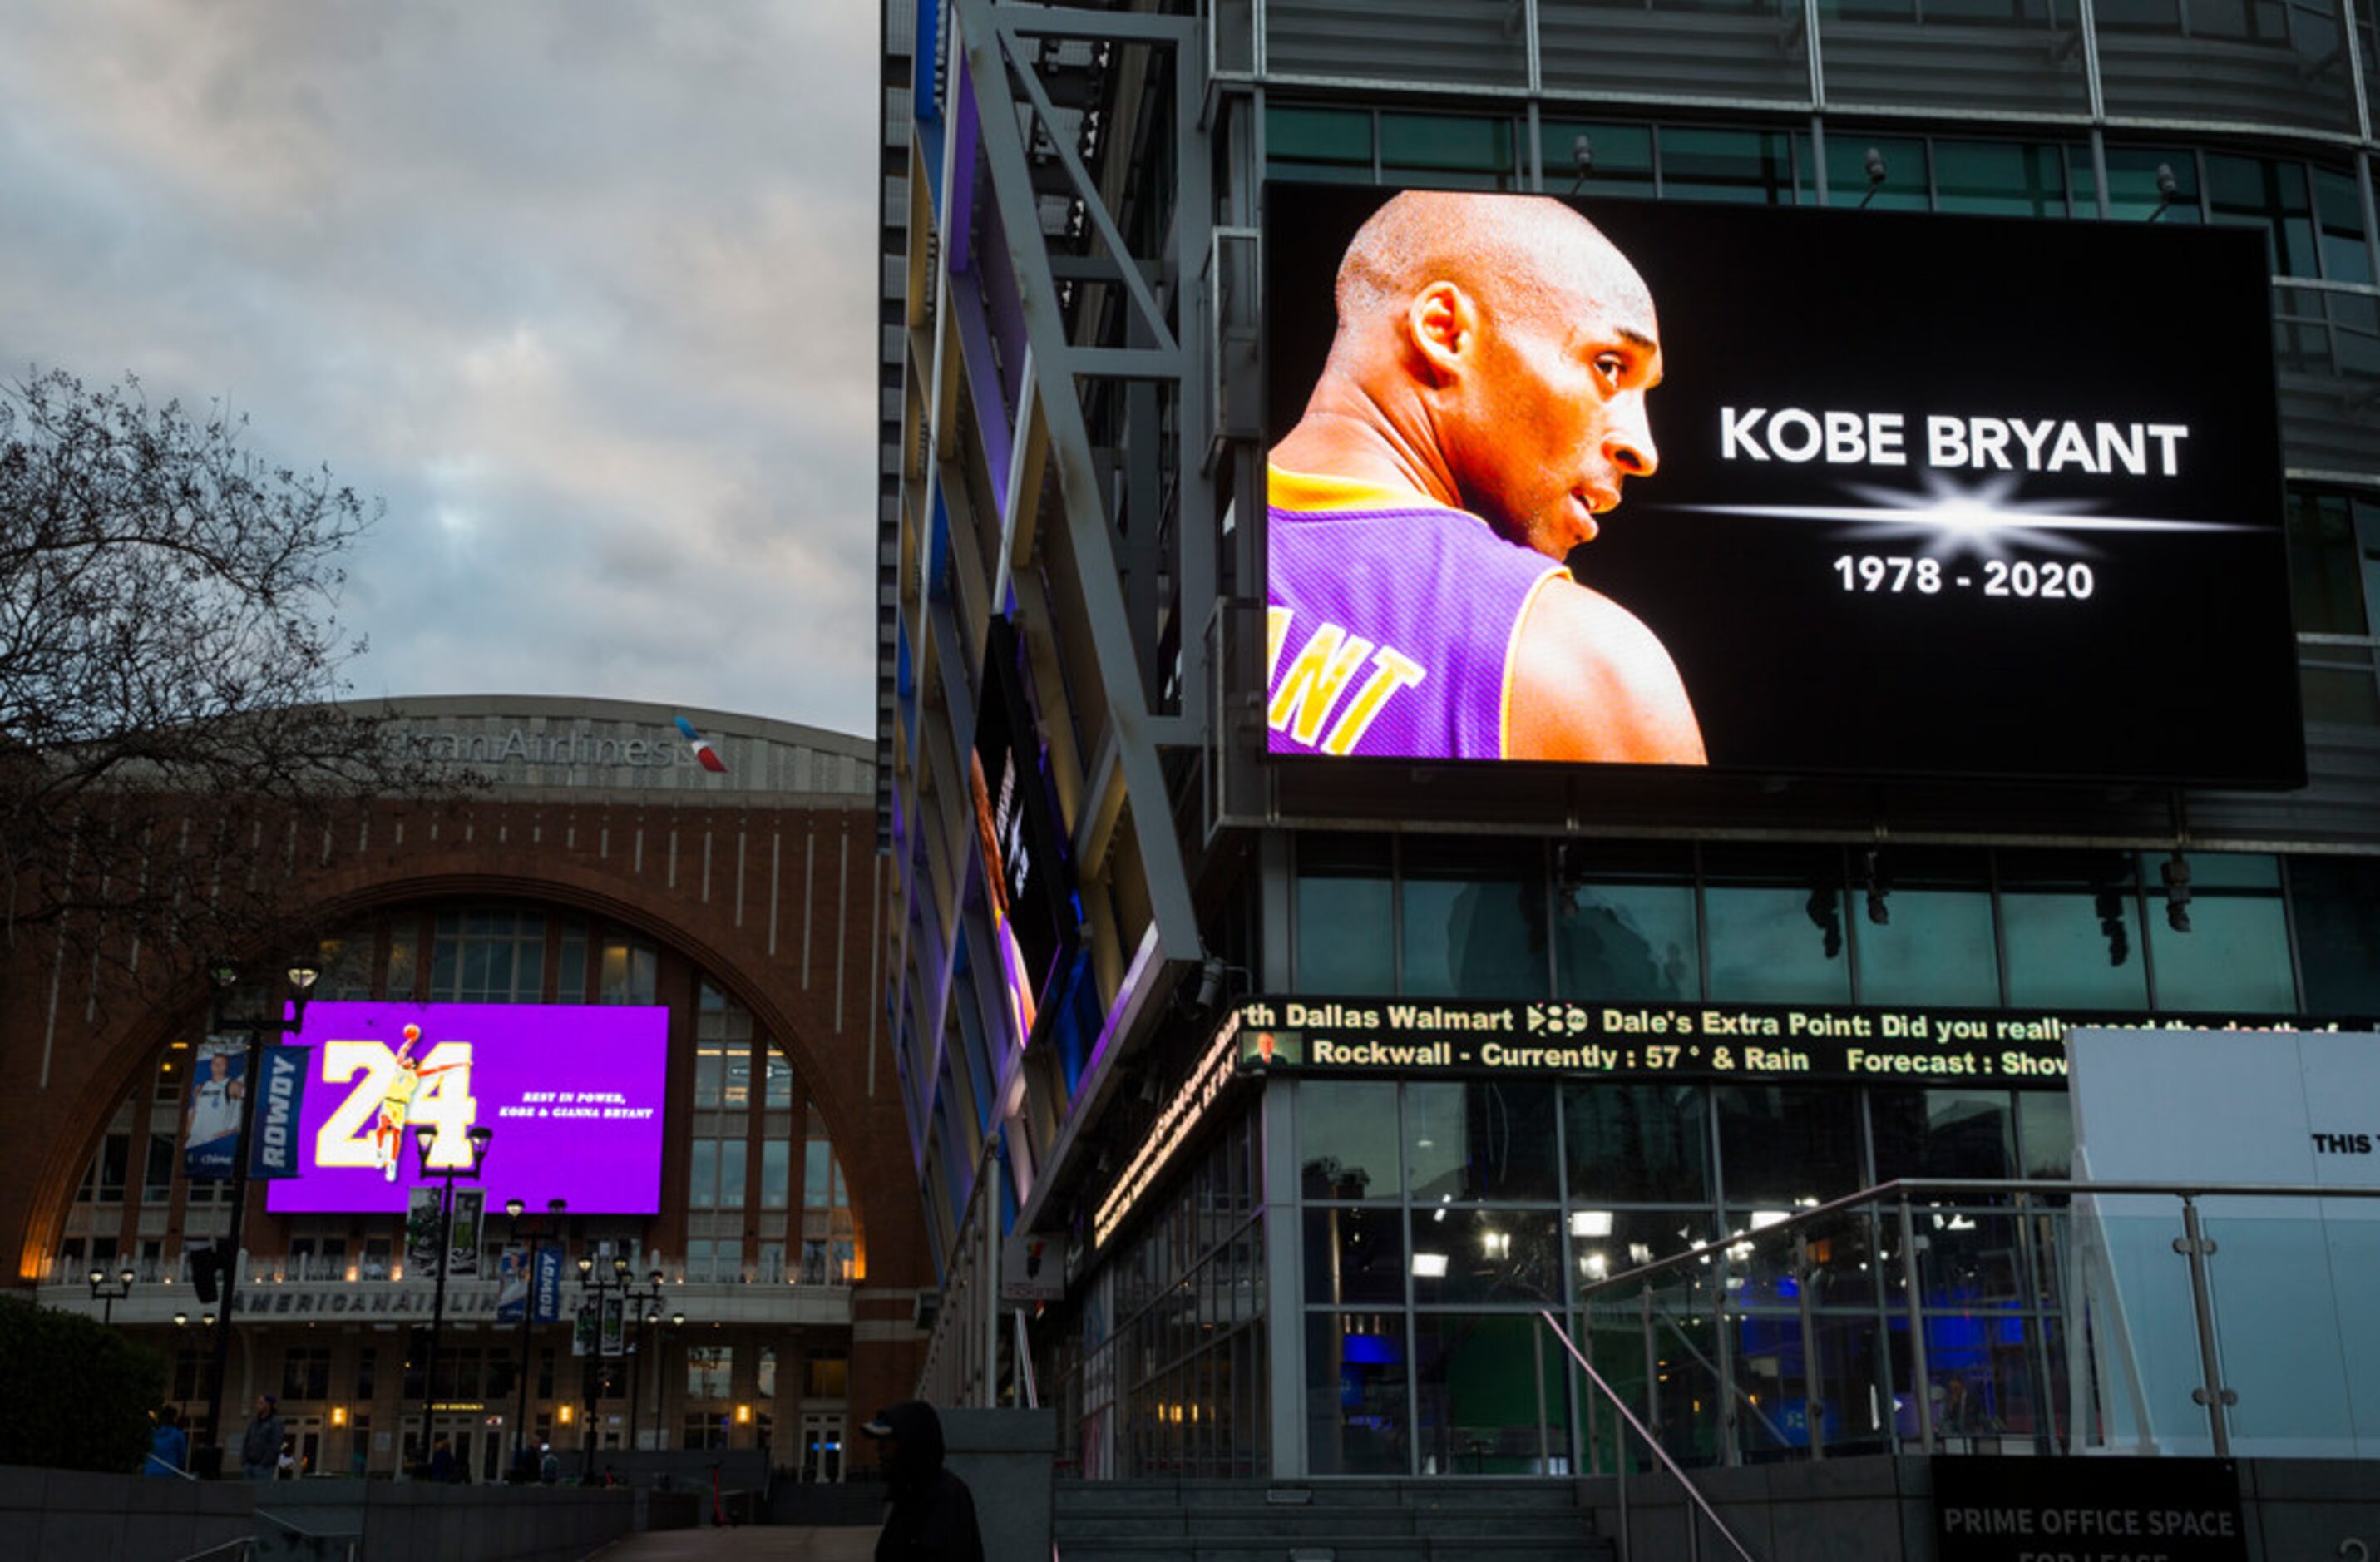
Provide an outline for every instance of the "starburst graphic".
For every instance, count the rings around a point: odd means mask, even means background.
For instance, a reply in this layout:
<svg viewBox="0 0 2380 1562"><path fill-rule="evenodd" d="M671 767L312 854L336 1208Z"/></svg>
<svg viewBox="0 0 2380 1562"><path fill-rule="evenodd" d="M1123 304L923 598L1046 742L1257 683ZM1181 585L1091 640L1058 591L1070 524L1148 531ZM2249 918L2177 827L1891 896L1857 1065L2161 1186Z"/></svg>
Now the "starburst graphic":
<svg viewBox="0 0 2380 1562"><path fill-rule="evenodd" d="M2098 557L2102 552L2088 540L2094 535L2252 532L2261 528L2239 523L2094 514L2091 501L2019 501L2015 496L2022 481L2013 475L1992 478L1969 490L1937 473L1926 473L1922 493L1846 483L1847 493L1866 503L1834 505L1683 505L1666 507L1694 512L1839 523L1833 540L1867 545L1917 542L1920 555L1943 559L2008 559L2020 541L2033 551L2078 557Z"/></svg>

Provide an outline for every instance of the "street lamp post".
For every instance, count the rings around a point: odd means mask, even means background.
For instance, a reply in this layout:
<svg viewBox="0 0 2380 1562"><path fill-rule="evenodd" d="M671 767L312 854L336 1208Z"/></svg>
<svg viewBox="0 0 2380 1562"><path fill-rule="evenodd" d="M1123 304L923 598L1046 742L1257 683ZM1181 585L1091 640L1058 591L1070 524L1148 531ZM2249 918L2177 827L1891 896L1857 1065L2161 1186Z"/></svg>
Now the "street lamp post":
<svg viewBox="0 0 2380 1562"><path fill-rule="evenodd" d="M280 1036L300 1031L305 1009L320 970L309 961L294 964L285 972L291 994L286 1019L265 1016L241 1017L225 1014L223 1007L239 981L237 969L226 959L210 960L207 973L215 989L211 1029L216 1033L237 1032L245 1036L239 1132L235 1141L230 1214L221 1251L224 1261L216 1267L223 1287L220 1311L212 1321L216 1331L211 1367L207 1432L212 1446L207 1473L220 1473L223 1443L222 1412L233 1316L240 1277L237 1272L249 1180L249 1150L256 1108L257 1052L260 1036L268 1030Z"/></svg>
<svg viewBox="0 0 2380 1562"><path fill-rule="evenodd" d="M656 1383L654 1436L656 1452L663 1448L662 1423L664 1385L661 1361L662 1351L657 1350L655 1372ZM686 1320L684 1312L678 1312L671 1314L668 1321L670 1328L682 1331ZM644 1320L644 1324L658 1327L662 1321L659 1311L647 1312Z"/></svg>
<svg viewBox="0 0 2380 1562"><path fill-rule="evenodd" d="M525 1266L522 1306L519 1377L514 1461L516 1470L526 1470L531 1329L537 1305L535 1244L560 1233L561 1222L567 1207L565 1201L558 1198L548 1201L546 1219L524 1233L525 1202L518 1199L508 1200L505 1206L516 1243L520 1244Z"/></svg>
<svg viewBox="0 0 2380 1562"><path fill-rule="evenodd" d="M595 1311L594 1346L583 1378L588 1414L583 1437L582 1483L591 1478L595 1434L594 1424L602 1375L610 1371L602 1350L603 1338L602 1317L606 1297L616 1291L625 1297L629 1289L629 1262L624 1255L613 1255L606 1265L600 1265L595 1255L583 1253L577 1262L582 1287L581 1312L591 1305Z"/></svg>
<svg viewBox="0 0 2380 1562"><path fill-rule="evenodd" d="M624 1285L624 1308L627 1318L636 1324L637 1356L643 1354L645 1324L658 1315L657 1309L662 1297L662 1270L656 1268L649 1272L645 1288ZM642 1374L641 1363L631 1361L630 1366L630 1397L629 1435L631 1444L640 1421L638 1408ZM657 1397L661 1385L656 1381Z"/></svg>
<svg viewBox="0 0 2380 1562"><path fill-rule="evenodd" d="M114 1283L110 1283L103 1271L95 1267L88 1275L92 1298L103 1301L103 1326L112 1325L112 1308L115 1300L126 1299L137 1278L136 1272L128 1266L121 1270Z"/></svg>
<svg viewBox="0 0 2380 1562"><path fill-rule="evenodd" d="M493 1128L475 1124L464 1133L471 1153L468 1169L453 1166L431 1169L439 1131L434 1124L418 1124L414 1127L421 1181L437 1180L441 1185L432 1324L424 1375L423 1425L420 1450L425 1468L431 1455L438 1360L442 1339L446 1277L452 1253L455 1181L457 1177L480 1178L493 1135Z"/></svg>

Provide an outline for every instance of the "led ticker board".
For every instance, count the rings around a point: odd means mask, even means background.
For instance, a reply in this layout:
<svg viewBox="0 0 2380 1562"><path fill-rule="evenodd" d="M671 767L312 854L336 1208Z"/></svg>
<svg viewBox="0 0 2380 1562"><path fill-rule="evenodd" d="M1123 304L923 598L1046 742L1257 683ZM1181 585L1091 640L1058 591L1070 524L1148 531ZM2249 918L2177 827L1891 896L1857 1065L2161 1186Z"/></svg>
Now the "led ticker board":
<svg viewBox="0 0 2380 1562"><path fill-rule="evenodd" d="M1274 756L1705 764L1735 772L2295 786L2304 772L2288 587L2266 258L2261 236L2242 230L1274 185L1266 219L1268 748Z"/></svg>
<svg viewBox="0 0 2380 1562"><path fill-rule="evenodd" d="M2064 1038L2070 1030L2330 1031L2374 1030L2371 1019L2311 1020L2272 1016L2169 1015L1823 1006L1289 998L1267 996L1243 1001L1227 1022L1240 1071L1397 1076L1573 1077L1642 1080L1679 1077L1919 1085L1977 1083L2011 1087L2063 1087L2069 1072Z"/></svg>
<svg viewBox="0 0 2380 1562"><path fill-rule="evenodd" d="M479 1186L493 1209L516 1197L534 1209L561 1197L574 1214L658 1214L667 1054L667 1009L659 1007L317 1002L308 1007L298 1044L310 1055L298 1119L298 1176L272 1183L267 1206L274 1213L404 1213L410 1190L421 1181L413 1134L418 1125L434 1125L440 1137L433 1165L469 1166L468 1129L481 1124L495 1131Z"/></svg>

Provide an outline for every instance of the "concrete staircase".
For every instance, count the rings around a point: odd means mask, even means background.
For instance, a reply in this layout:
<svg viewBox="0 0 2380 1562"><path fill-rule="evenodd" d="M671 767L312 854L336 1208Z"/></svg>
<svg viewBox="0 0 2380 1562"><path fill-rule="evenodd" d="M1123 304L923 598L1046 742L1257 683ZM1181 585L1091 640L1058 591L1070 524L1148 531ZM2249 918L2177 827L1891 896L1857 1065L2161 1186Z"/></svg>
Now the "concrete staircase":
<svg viewBox="0 0 2380 1562"><path fill-rule="evenodd" d="M1447 1481L1347 1480L1285 1485L1259 1482L1185 1479L1114 1482L1059 1481L1055 1494L1055 1536L1061 1562L1613 1562L1613 1543L1597 1533L1594 1513L1577 1506L1576 1488L1568 1481Z"/></svg>

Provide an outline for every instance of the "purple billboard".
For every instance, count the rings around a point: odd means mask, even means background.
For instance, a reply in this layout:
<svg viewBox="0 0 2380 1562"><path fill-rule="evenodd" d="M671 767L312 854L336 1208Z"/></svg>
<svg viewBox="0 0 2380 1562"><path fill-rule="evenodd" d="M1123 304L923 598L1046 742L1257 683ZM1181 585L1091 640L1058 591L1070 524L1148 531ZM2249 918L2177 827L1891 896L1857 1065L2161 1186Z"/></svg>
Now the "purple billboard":
<svg viewBox="0 0 2380 1562"><path fill-rule="evenodd" d="M667 1010L658 1007L317 1002L308 1007L298 1043L309 1056L298 1120L298 1176L272 1183L267 1206L273 1213L405 1213L410 1190L422 1181L413 1135L424 1124L439 1130L432 1166L470 1167L468 1130L482 1124L495 1132L480 1180L492 1208L517 1197L535 1209L563 1198L573 1214L658 1214L667 1049Z"/></svg>

